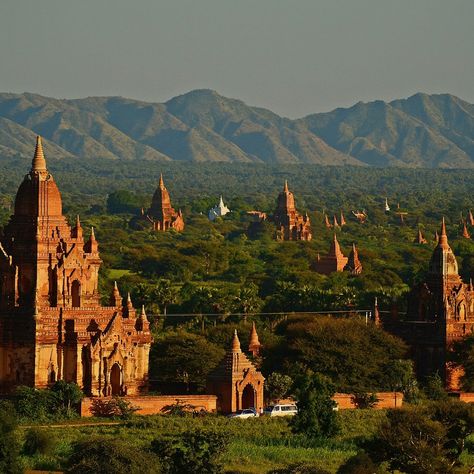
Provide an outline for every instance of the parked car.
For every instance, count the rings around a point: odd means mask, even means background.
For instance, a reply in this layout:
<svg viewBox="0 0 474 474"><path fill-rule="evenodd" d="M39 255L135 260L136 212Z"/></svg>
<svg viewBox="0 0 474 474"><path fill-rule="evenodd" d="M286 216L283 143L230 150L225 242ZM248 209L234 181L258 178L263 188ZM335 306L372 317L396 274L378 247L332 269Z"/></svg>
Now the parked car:
<svg viewBox="0 0 474 474"><path fill-rule="evenodd" d="M264 409L264 415L273 416L295 416L298 412L297 406L294 404L279 404L275 405L269 406Z"/></svg>
<svg viewBox="0 0 474 474"><path fill-rule="evenodd" d="M250 408L246 409L240 410L234 413L227 415L230 418L248 418L255 417L259 416L257 412L254 408Z"/></svg>

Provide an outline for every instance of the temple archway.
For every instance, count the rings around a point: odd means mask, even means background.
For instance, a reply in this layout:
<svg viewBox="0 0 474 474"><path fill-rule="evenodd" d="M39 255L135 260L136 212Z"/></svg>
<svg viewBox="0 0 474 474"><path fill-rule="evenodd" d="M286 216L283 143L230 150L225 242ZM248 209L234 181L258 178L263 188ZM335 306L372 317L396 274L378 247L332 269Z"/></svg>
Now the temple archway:
<svg viewBox="0 0 474 474"><path fill-rule="evenodd" d="M121 385L122 373L120 365L116 362L112 367L110 374L111 395L121 395Z"/></svg>
<svg viewBox="0 0 474 474"><path fill-rule="evenodd" d="M50 364L48 368L48 384L52 385L53 384L56 382L56 372L53 364Z"/></svg>
<svg viewBox="0 0 474 474"><path fill-rule="evenodd" d="M81 285L79 281L75 279L72 283L71 288L72 303L72 307L80 307L81 305Z"/></svg>
<svg viewBox="0 0 474 474"><path fill-rule="evenodd" d="M252 385L248 384L244 389L242 393L242 409L250 408L254 408L256 405L255 395L255 391Z"/></svg>

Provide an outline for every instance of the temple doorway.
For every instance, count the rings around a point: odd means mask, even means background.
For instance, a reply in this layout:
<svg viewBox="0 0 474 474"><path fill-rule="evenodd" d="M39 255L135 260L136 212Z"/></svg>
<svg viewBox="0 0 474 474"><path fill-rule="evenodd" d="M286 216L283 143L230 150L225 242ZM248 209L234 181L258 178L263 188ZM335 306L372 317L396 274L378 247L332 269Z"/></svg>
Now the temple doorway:
<svg viewBox="0 0 474 474"><path fill-rule="evenodd" d="M254 408L256 406L255 393L255 392L252 385L248 384L244 389L242 395L242 409L250 408Z"/></svg>
<svg viewBox="0 0 474 474"><path fill-rule="evenodd" d="M110 374L110 380L112 395L121 395L121 369L118 363L115 363L112 367Z"/></svg>
<svg viewBox="0 0 474 474"><path fill-rule="evenodd" d="M72 301L72 307L80 307L81 305L81 300L80 302L81 297L80 292L81 294L81 286L79 281L75 279L72 283L71 287Z"/></svg>

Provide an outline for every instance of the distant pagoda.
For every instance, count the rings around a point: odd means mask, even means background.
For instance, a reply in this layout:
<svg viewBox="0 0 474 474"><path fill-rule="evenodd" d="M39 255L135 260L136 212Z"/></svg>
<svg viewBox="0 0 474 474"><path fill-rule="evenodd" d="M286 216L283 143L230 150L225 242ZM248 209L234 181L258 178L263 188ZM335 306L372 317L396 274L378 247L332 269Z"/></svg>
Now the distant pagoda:
<svg viewBox="0 0 474 474"><path fill-rule="evenodd" d="M288 190L288 183L285 179L285 184L283 190L279 195L277 201L277 207L273 216L273 220L276 226L277 230L276 236L278 240L301 240L310 241L312 238L312 234L309 216L306 214L303 216L296 210L294 196L292 192Z"/></svg>
<svg viewBox="0 0 474 474"><path fill-rule="evenodd" d="M231 212L229 208L224 204L223 198L224 197L220 196L220 200L218 204L209 210L208 217L210 221L214 221L217 217L222 217Z"/></svg>
<svg viewBox="0 0 474 474"><path fill-rule="evenodd" d="M170 229L174 229L179 232L184 231L184 220L181 210L176 211L171 205L169 193L164 184L163 177L161 174L160 177L159 184L153 196L151 205L146 214L147 219L152 223L154 231L166 231Z"/></svg>

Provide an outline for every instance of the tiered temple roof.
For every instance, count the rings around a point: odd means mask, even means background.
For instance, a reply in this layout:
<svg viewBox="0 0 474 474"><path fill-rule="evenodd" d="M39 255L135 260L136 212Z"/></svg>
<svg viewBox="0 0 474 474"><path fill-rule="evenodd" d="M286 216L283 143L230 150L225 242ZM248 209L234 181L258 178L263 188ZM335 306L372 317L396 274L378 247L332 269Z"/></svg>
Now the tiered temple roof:
<svg viewBox="0 0 474 474"><path fill-rule="evenodd" d="M293 192L289 191L287 180L285 182L283 190L279 195L277 201L277 206L273 216L273 220L275 223L277 230L276 234L277 240L306 240L308 241L312 239L312 234L309 217L306 213L303 217L296 209Z"/></svg>
<svg viewBox="0 0 474 474"><path fill-rule="evenodd" d="M334 232L333 242L332 240L328 255L323 256L319 256L314 266L316 272L327 275L333 272L339 272L343 271L348 262L348 258L344 256L341 250L336 234Z"/></svg>
<svg viewBox="0 0 474 474"><path fill-rule="evenodd" d="M175 211L171 204L169 192L165 186L162 174L160 176L159 184L153 196L151 206L146 214L147 219L152 223L154 230L161 231L166 231L172 229L174 229L179 232L184 230L184 220L181 210Z"/></svg>

